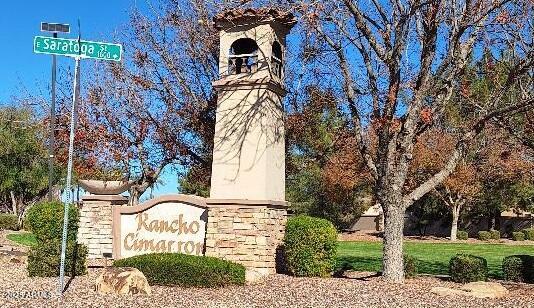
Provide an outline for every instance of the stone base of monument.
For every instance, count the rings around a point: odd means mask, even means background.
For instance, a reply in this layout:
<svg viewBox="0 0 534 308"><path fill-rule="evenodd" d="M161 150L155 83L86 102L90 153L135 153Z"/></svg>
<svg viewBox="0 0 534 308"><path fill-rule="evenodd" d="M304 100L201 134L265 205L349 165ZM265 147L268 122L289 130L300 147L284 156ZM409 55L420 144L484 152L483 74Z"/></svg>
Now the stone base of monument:
<svg viewBox="0 0 534 308"><path fill-rule="evenodd" d="M88 258L89 263L97 262L101 266L106 256L113 260L147 253L168 252L212 256L244 265L246 269L246 281L255 282L269 275L276 273L277 261L284 235L287 216L287 203L280 201L220 199L206 199L201 197L186 195L167 195L152 199L135 206L124 206L128 200L120 196L100 195L90 195L83 198L78 235L78 241L88 246L89 253Z"/></svg>
<svg viewBox="0 0 534 308"><path fill-rule="evenodd" d="M87 246L88 250L88 259L99 259L103 258L104 254L111 254L113 250L112 217L112 207L127 204L128 199L119 195L87 195L82 198L82 206L80 210L80 218L77 239L79 243Z"/></svg>
<svg viewBox="0 0 534 308"><path fill-rule="evenodd" d="M241 200L213 199L205 199L209 208L206 234L205 255L216 257L242 264L247 268L246 277L247 282L256 282L267 276L276 272L277 265L276 263L278 250L283 240L287 218L287 203L275 201Z"/></svg>

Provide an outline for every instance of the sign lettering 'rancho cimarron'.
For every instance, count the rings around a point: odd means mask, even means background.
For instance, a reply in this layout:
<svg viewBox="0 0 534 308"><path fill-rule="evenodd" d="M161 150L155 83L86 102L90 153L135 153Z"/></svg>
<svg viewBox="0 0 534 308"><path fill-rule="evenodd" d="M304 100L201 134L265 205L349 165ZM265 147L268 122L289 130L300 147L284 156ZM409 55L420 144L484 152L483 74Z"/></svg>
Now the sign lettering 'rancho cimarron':
<svg viewBox="0 0 534 308"><path fill-rule="evenodd" d="M207 212L206 205L202 199L183 195L174 195L172 196L165 196L148 201L137 206L122 206L114 208L113 231L114 258L124 258L142 254L158 252L169 252L196 255L204 255L204 249Z"/></svg>

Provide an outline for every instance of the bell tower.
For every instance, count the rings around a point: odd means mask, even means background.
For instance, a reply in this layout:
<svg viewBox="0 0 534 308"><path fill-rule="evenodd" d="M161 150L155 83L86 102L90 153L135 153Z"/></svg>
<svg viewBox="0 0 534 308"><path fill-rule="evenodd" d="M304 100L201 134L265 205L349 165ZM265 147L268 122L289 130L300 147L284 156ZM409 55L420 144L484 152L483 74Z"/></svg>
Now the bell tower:
<svg viewBox="0 0 534 308"><path fill-rule="evenodd" d="M284 111L282 101L286 93L283 85L286 36L296 21L292 14L272 9L231 9L220 13L214 18L215 26L220 32L220 54L219 69L220 79L212 83L218 94L210 198L215 199L261 200L285 201L285 150Z"/></svg>

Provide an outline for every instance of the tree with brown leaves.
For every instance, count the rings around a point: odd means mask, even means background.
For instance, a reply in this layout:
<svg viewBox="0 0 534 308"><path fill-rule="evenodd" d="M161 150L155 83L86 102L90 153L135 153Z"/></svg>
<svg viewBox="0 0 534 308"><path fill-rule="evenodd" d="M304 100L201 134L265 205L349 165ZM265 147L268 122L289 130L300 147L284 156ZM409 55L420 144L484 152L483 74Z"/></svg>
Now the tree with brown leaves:
<svg viewBox="0 0 534 308"><path fill-rule="evenodd" d="M208 173L211 167L211 156L215 115L216 95L211 86L211 81L218 77L218 33L207 21L216 9L201 1L192 1L181 3L170 1L163 1L153 17L134 10L127 30L117 38L123 41L125 52L125 61L118 63L100 63L91 68L90 78L84 77L87 82L87 94L82 101L79 117L81 123L76 140L80 160L76 169L83 176L94 176L102 173L102 165L97 166L97 162L106 163L105 170L116 172L118 168L126 178L133 183L130 189L130 204L137 204L140 196L150 187L154 185L165 168L176 165L181 169L196 168Z"/></svg>
<svg viewBox="0 0 534 308"><path fill-rule="evenodd" d="M355 142L354 138L350 131L348 122L340 110L337 98L330 92L311 87L306 92L306 98L298 108L290 110L286 122L286 142L287 146L286 157L286 187L288 201L295 212L326 218L333 222L338 229L348 228L370 205L370 177L360 156L352 150Z"/></svg>
<svg viewBox="0 0 534 308"><path fill-rule="evenodd" d="M315 2L301 1L289 1L300 17L306 41L304 54L315 63L329 63L323 67L324 76L315 74L319 82L337 82L351 120L356 143L355 149L361 154L374 180L376 200L383 206L385 221L383 260L383 274L387 281L403 282L403 236L404 214L407 207L443 183L464 159L468 148L490 123L524 114L532 110L534 103L532 70L534 59L532 39L533 27L532 23L533 5L531 1L469 1L434 0L430 1L371 1L362 3L357 0ZM488 94L472 101L463 101L471 111L471 116L466 119L442 168L411 189L407 189L409 170L413 162L415 145L421 135L444 117L467 66L481 56L480 50L489 50L498 61L509 55L510 65L503 67ZM370 128L376 132L376 152L371 152Z"/></svg>

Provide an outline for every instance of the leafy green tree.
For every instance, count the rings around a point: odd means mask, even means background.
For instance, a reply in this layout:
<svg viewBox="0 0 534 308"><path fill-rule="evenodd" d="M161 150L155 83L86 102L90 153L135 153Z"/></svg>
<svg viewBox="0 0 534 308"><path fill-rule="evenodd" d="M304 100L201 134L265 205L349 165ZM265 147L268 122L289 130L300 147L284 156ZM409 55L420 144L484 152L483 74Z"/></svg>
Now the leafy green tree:
<svg viewBox="0 0 534 308"><path fill-rule="evenodd" d="M0 202L6 210L18 215L19 219L24 215L26 206L33 203L48 193L48 173L46 149L43 144L43 132L40 124L35 120L31 111L25 108L3 107L0 110Z"/></svg>
<svg viewBox="0 0 534 308"><path fill-rule="evenodd" d="M287 121L287 131L286 142L288 146L287 155L287 170L286 174L287 198L295 212L325 218L333 222L338 229L347 228L369 206L371 193L367 174L364 170L364 164L350 148L355 142L350 132L350 128L341 111L337 107L337 101L332 93L311 87L306 92L307 96L302 106L291 111Z"/></svg>

